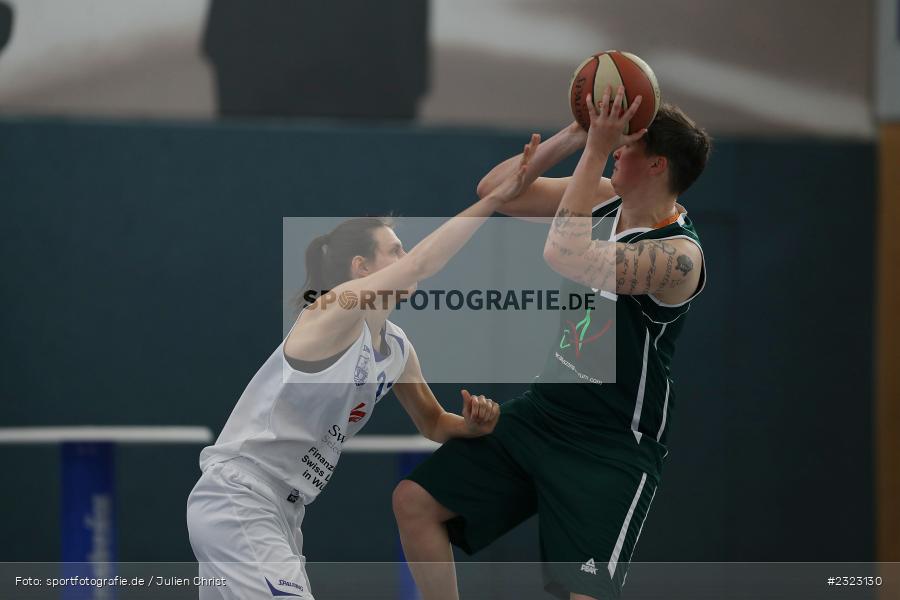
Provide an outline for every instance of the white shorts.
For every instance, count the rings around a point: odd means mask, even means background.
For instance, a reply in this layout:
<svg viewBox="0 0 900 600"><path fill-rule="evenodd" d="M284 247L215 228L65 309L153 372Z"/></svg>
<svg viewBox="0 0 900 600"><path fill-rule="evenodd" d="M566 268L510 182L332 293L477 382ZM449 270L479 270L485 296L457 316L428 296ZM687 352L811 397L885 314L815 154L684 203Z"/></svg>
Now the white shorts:
<svg viewBox="0 0 900 600"><path fill-rule="evenodd" d="M226 599L235 600L271 599L275 596L292 597L312 600L302 549L301 525L305 510L302 498L293 503L287 499L290 492L282 489L283 485L265 477L259 467L243 458L237 458L208 467L190 494L187 504L187 520L190 542L200 566L199 576L207 580L224 580L225 585L200 585L200 600Z"/></svg>

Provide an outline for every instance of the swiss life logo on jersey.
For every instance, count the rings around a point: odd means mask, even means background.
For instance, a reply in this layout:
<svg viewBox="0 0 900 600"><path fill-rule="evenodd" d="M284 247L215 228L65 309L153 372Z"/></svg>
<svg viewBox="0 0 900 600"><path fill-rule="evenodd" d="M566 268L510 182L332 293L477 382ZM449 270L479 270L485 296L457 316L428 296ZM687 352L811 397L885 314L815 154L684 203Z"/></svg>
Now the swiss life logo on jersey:
<svg viewBox="0 0 900 600"><path fill-rule="evenodd" d="M366 407L366 402L361 402L355 407L351 410L348 421L352 423L358 422L364 418L368 413L362 409Z"/></svg>

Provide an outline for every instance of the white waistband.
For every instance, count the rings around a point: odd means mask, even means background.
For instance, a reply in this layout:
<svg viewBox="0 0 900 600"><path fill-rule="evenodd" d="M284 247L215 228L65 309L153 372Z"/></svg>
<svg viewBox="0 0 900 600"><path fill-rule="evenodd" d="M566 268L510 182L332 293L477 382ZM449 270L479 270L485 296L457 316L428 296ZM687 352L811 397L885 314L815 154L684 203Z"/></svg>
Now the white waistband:
<svg viewBox="0 0 900 600"><path fill-rule="evenodd" d="M295 507L303 507L306 503L306 498L301 492L274 476L253 460L244 456L239 456L225 460L217 464L226 464L253 476L269 487L274 494L286 505L295 505Z"/></svg>

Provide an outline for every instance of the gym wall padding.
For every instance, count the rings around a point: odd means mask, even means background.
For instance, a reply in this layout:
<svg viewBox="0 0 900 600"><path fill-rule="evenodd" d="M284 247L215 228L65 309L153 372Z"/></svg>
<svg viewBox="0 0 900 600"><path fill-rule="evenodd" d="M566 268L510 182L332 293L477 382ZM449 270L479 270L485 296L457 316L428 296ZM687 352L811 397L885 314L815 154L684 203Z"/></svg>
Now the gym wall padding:
<svg viewBox="0 0 900 600"><path fill-rule="evenodd" d="M288 124L161 124L35 120L0 121L0 245L3 257L0 389L2 426L81 424L209 425L217 434L247 381L281 339L281 217L386 214L448 217L472 202L477 181L495 163L520 149L530 133ZM866 561L874 559L872 376L875 149L871 143L813 140L749 141L718 139L708 171L683 199L703 238L709 272L707 288L692 308L674 365L677 404L672 411L669 462L637 549L635 561ZM198 474L198 447L128 447L118 453L121 561L192 561L184 520L184 501ZM389 496L398 476L391 457L346 455L328 488L306 512L305 553L310 561L394 561L397 549ZM0 499L3 545L0 561L50 561L58 559L58 460L54 447L0 447L0 468L9 484ZM482 554L488 560L536 560L539 554L533 520ZM391 396L382 403L365 433L411 432L409 421ZM458 385L434 388L447 407L457 410ZM483 391L502 402L522 386L494 386ZM574 163L571 159L553 172L568 175Z"/></svg>

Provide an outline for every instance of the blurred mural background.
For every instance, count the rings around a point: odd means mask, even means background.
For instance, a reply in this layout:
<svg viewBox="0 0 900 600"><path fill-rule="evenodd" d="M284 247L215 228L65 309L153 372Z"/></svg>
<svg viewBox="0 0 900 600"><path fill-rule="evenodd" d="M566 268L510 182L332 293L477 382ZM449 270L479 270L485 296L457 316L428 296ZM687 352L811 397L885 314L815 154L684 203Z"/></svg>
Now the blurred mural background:
<svg viewBox="0 0 900 600"><path fill-rule="evenodd" d="M571 120L565 95L572 70L587 55L609 47L633 51L654 66L665 100L677 103L713 134L716 144L708 171L683 199L704 239L710 282L691 313L674 366L679 393L666 475L638 546L635 561L898 561L898 360L895 226L899 226L900 21L896 1L566 0L269 0L76 0L3 0L0 4L0 245L3 255L0 367L0 427L97 424L204 425L218 433L247 381L281 339L281 217L395 213L408 216L450 216L471 202L477 182L493 165L519 150L531 131L551 134ZM116 456L120 558L129 561L190 561L183 504L198 475L199 446L123 446ZM331 484L309 509L304 527L308 560L389 561L398 556L389 495L399 476L396 458L388 455L346 455ZM2 561L51 561L59 559L59 460L56 446L0 446L0 468L13 483L0 498L0 529ZM537 529L533 520L478 556L482 560L537 560ZM383 402L365 433L411 433L409 420L391 397ZM448 409L459 410L457 385L435 387ZM500 401L518 392L516 385L484 390ZM570 174L574 159L552 172Z"/></svg>
<svg viewBox="0 0 900 600"><path fill-rule="evenodd" d="M0 71L0 103L6 113L209 119L220 113L343 117L362 106L372 110L390 89L395 104L361 116L414 117L421 123L514 128L554 127L567 123L566 86L580 58L606 48L624 48L641 56L654 66L667 99L700 116L711 132L760 135L814 134L869 138L874 135L873 107L875 3L801 0L759 2L688 0L678 2L563 0L388 0L384 2L277 0L259 4L245 0L79 1L4 0L15 14L15 27ZM244 100L231 98L240 76L244 82ZM312 104L324 95L323 107ZM351 106L340 113L332 107Z"/></svg>

